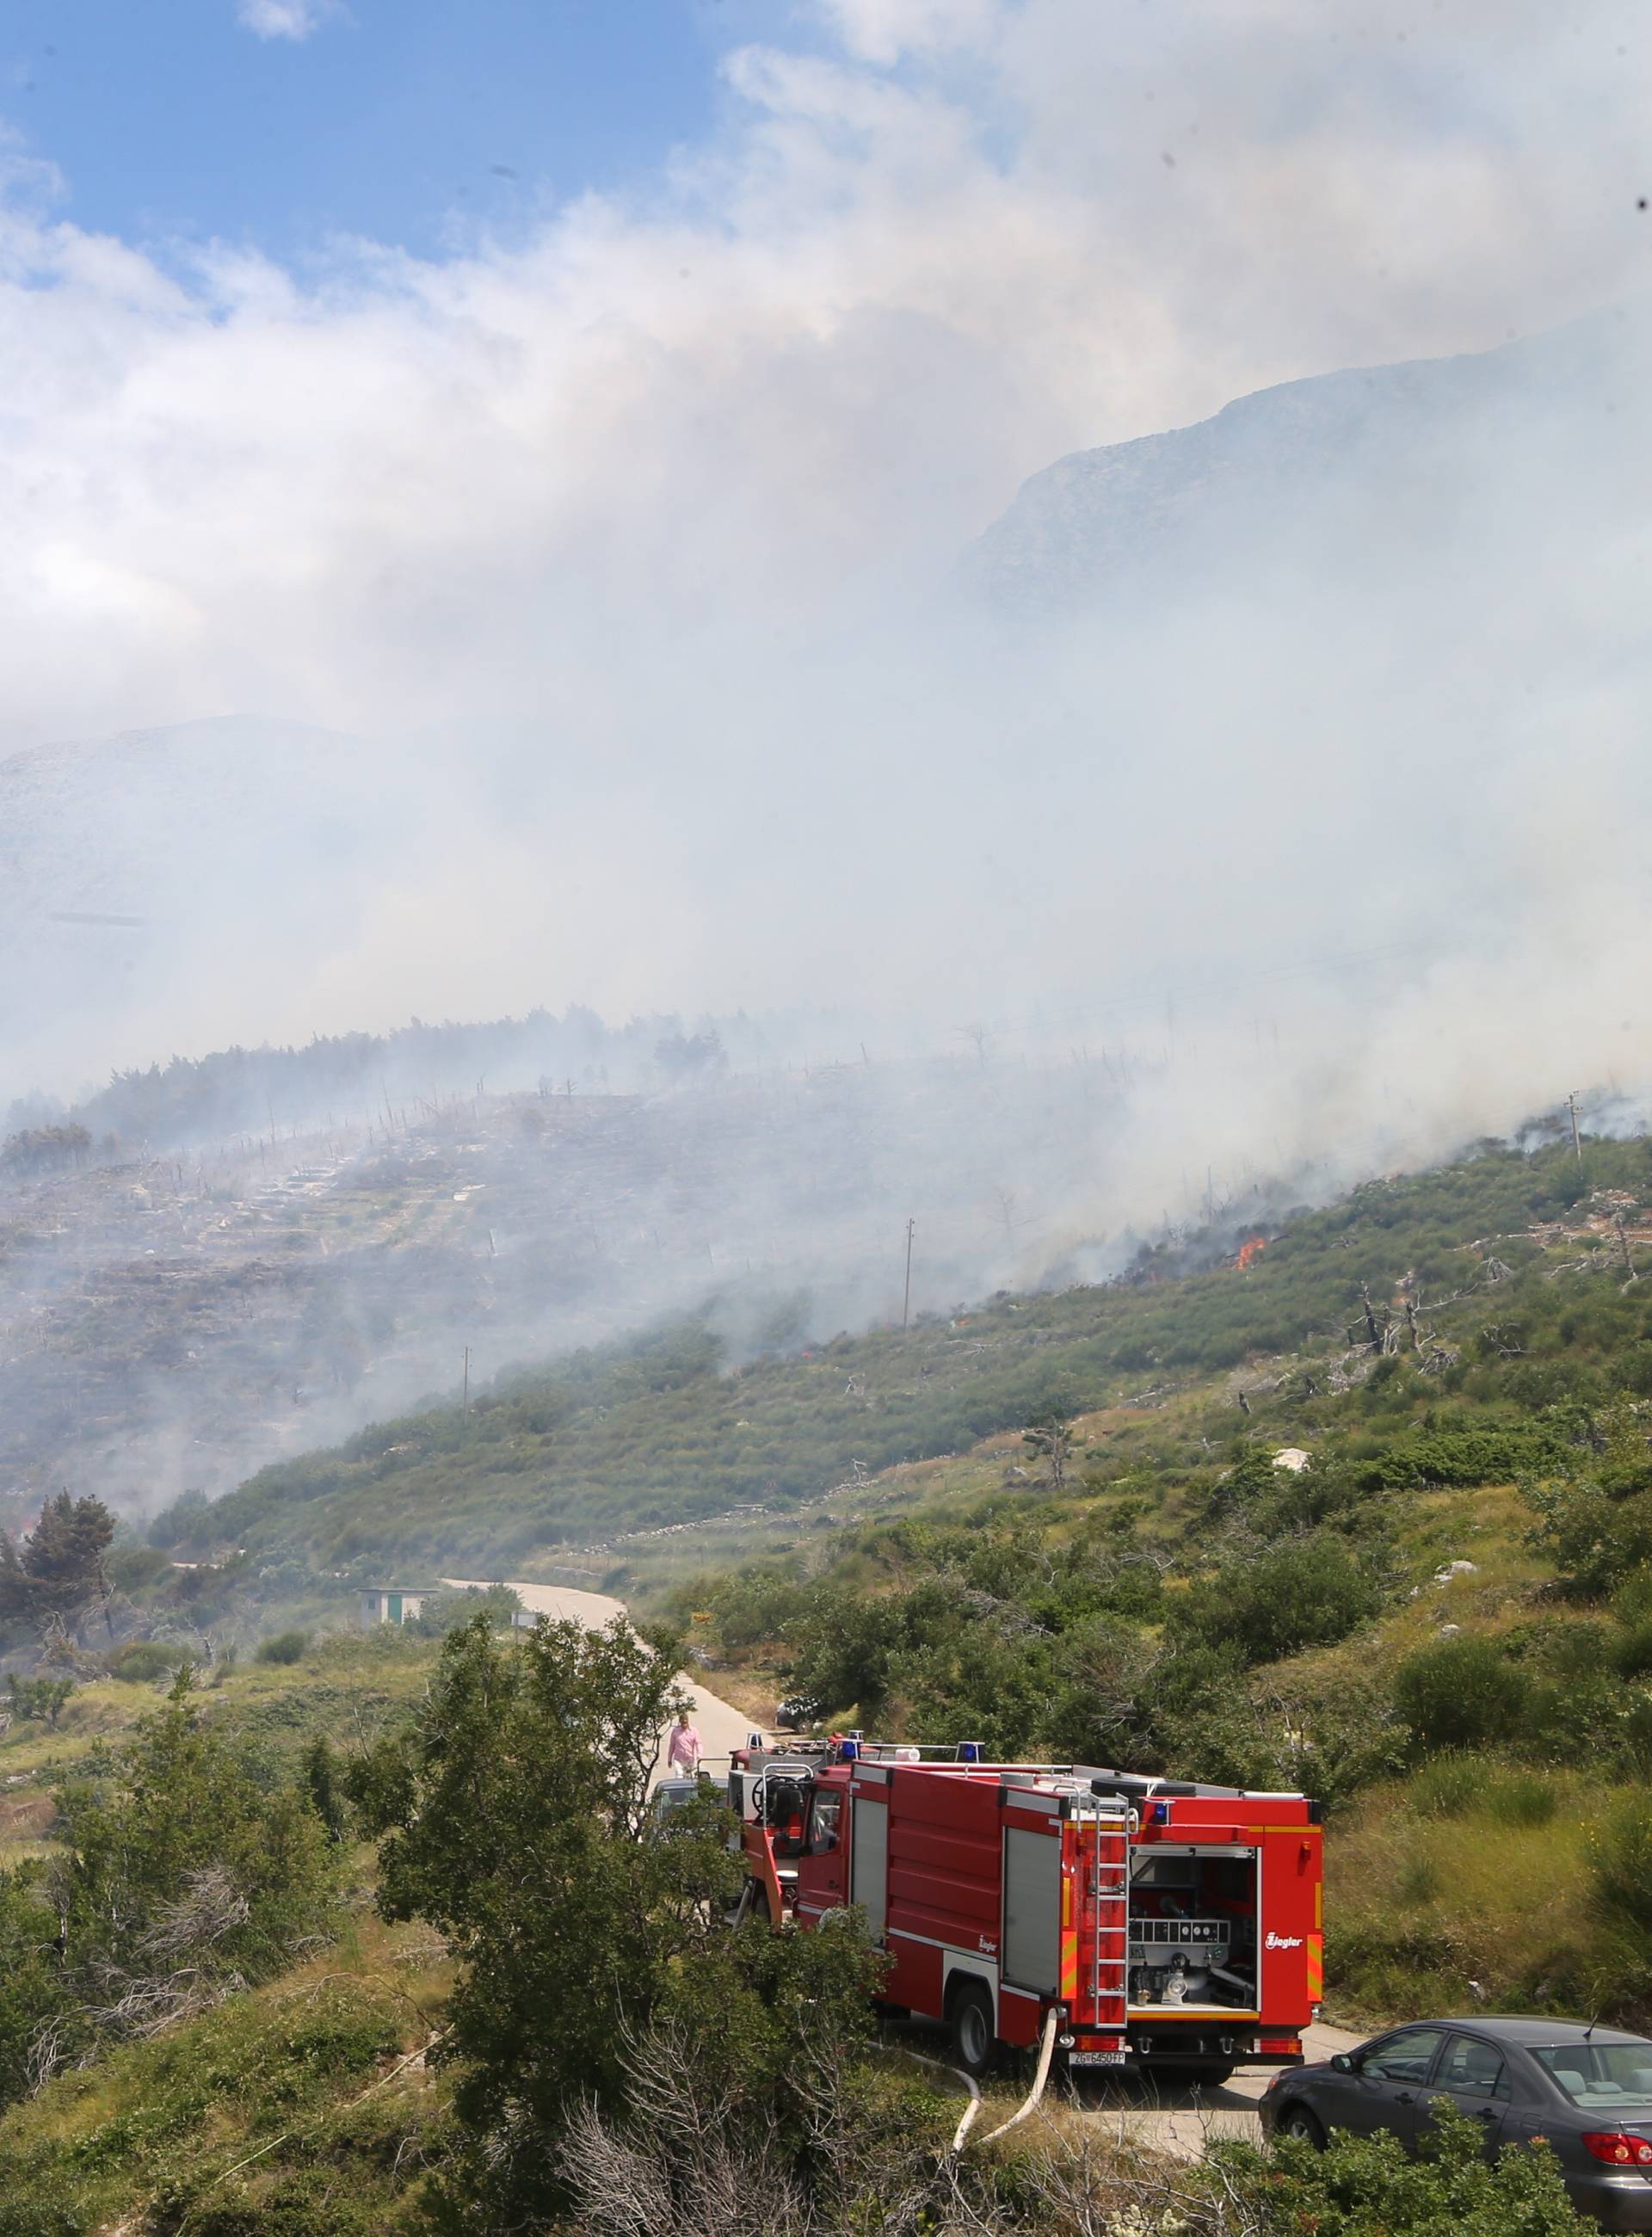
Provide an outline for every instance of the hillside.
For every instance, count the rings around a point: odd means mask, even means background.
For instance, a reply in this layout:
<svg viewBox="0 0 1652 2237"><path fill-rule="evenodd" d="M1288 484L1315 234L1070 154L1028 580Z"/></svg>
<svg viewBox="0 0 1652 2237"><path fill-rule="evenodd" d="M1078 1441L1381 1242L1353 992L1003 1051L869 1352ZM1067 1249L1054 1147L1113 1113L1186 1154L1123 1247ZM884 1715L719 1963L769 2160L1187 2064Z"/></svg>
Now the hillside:
<svg viewBox="0 0 1652 2237"><path fill-rule="evenodd" d="M387 1423L337 1451L265 1472L221 1504L166 1517L156 1534L221 1567L203 1590L229 1595L278 1560L302 1571L426 1569L466 1552L474 1574L576 1573L675 1613L732 1699L762 1717L782 1693L810 1695L821 1717L991 1748L1312 1790L1332 1806L1330 1963L1336 2008L1356 2021L1476 1998L1652 2017L1652 1978L1634 1950L1652 1904L1642 1864L1652 1825L1652 1145L1640 1138L1520 1151L1492 1145L1442 1171L1388 1178L1233 1239L1198 1235L1147 1251L1115 1283L1020 1298L726 1368L704 1322L506 1382L458 1409Z"/></svg>
<svg viewBox="0 0 1652 2237"><path fill-rule="evenodd" d="M1425 1417L1494 1422L1510 1450L1547 1451L1542 1409L1567 1385L1566 1346L1556 1329L1566 1287L1550 1278L1550 1246L1583 1253L1569 1283L1590 1286L1591 1310L1622 1316L1626 1340L1641 1335L1640 1304L1609 1285L1611 1228L1568 1227L1571 1208L1601 1187L1652 1194L1646 1146L1592 1141L1584 1170L1559 1145L1531 1156L1498 1148L1440 1171L1372 1184L1332 1206L1226 1237L1202 1234L1145 1250L1119 1280L922 1316L905 1336L882 1329L796 1348L783 1323L767 1331L768 1354L742 1364L708 1317L673 1323L642 1340L502 1378L471 1402L380 1423L339 1448L265 1470L223 1501L175 1521L189 1547L299 1548L319 1565L467 1562L501 1571L527 1558L602 1553L610 1535L758 1507L786 1511L896 1463L951 1453L1047 1410L1127 1406L1155 1428L1162 1462L1205 1468L1245 1424L1235 1399L1248 1381L1279 1384L1270 1410L1295 1437L1344 1441L1381 1471L1425 1448ZM1389 1392L1387 1374L1349 1349L1366 1288L1410 1337L1404 1301L1450 1351ZM1542 1333L1507 1360L1462 1328L1494 1297L1499 1315L1542 1316ZM1124 1462L1140 1441L1127 1429L1108 1447ZM1267 1244L1241 1267L1232 1258L1252 1233ZM1536 1364L1546 1343L1560 1355L1550 1369Z"/></svg>
<svg viewBox="0 0 1652 2237"><path fill-rule="evenodd" d="M683 1627L719 1693L764 1718L778 1693L807 1693L821 1719L1022 1752L1309 1788L1327 1801L1328 1996L1348 2024L1475 2003L1652 2020L1644 1933L1652 1915L1652 1143L1593 1138L1526 1151L1493 1144L1444 1170L1376 1180L1332 1205L1144 1248L1120 1278L790 1349L728 1363L704 1316L499 1384L260 1475L214 1508L188 1503L113 1556L130 1617L177 1640L302 1594L342 1626L340 1569L429 1567L470 1545L503 1567L514 1533L540 1570L592 1569ZM462 2012L466 1957L418 1921L389 1928L367 1917L373 1853L341 1843L272 1915L282 1938L241 1991L220 1967L209 2002L146 2034L98 2016L85 2064L0 2116L1 2228L284 2227L330 2233L413 2226L445 2185L473 2181L465 2133L494 2116L474 2066L446 2067L438 2049ZM255 1824L293 1808L408 1811L399 1751L444 1682L431 1640L391 1632L268 1642L275 1660L218 1660L205 1685L166 1701L144 1646L81 1658L79 1688L56 1707L30 1693L0 1739L17 1982L9 2095L23 2098L30 2013L61 1996L39 1924L71 1851L107 1871L111 1796L128 1796L127 1840L217 1840L224 1793ZM539 1728L487 1759L480 1811L460 1778L465 1870L488 1826L511 1889L521 1888L518 1829L547 1760ZM517 1640L499 1649L502 1695L530 1655L564 1650ZM930 2134L948 2115L909 2108L902 2164ZM457 1640L466 1715L493 1700ZM1033 2165L1070 2133L1061 2114L1024 2141ZM435 1765L466 1762L438 1730Z"/></svg>
<svg viewBox="0 0 1652 2237"><path fill-rule="evenodd" d="M472 1077L466 1094L407 1085L406 1066L507 1042L504 1029L451 1029L392 1049L400 1099L376 1076L368 1108L346 1099L302 1131L276 1105L258 1137L234 1133L165 1151L169 1125L232 1110L245 1072L312 1097L334 1054L347 1074L353 1049L317 1050L314 1066L175 1066L114 1090L84 1112L86 1132L116 1115L155 1128L154 1142L68 1138L40 1125L0 1142L0 1522L15 1528L64 1481L142 1516L188 1492L215 1496L263 1466L459 1388L468 1350L473 1388L525 1360L704 1309L737 1357L782 1327L801 1336L899 1309L904 1218L922 1223L914 1296L922 1302L968 1295L1061 1262L1080 1235L1103 1241L1090 1173L1120 1100L1074 1072L931 1060L672 1077L647 1040L647 1091L626 1094L585 1070L518 1093ZM518 1059L545 1037L530 1020L516 1038ZM1008 1171L1025 1177L1012 1205L1000 1184Z"/></svg>
<svg viewBox="0 0 1652 2237"><path fill-rule="evenodd" d="M1143 594L1178 603L1214 590L1227 594L1272 569L1302 569L1378 588L1371 558L1402 546L1409 566L1499 517L1484 488L1543 474L1554 511L1550 532L1595 527L1611 490L1609 462L1629 434L1620 421L1602 460L1601 427L1637 407L1633 353L1646 313L1620 309L1483 353L1329 373L1239 398L1206 421L1065 457L1034 475L964 558L964 580L998 609L1034 621Z"/></svg>

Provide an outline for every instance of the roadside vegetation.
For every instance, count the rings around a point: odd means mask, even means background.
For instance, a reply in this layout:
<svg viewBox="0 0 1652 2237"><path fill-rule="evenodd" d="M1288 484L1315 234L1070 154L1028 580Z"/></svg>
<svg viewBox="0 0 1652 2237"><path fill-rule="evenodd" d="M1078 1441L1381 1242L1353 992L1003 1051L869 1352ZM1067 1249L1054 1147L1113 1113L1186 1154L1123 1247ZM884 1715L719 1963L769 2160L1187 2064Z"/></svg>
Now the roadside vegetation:
<svg viewBox="0 0 1652 2237"><path fill-rule="evenodd" d="M1546 2150L1525 2149L1489 2167L1464 2124L1448 2124L1436 2163L1414 2168L1384 2141L1277 2154L1220 2144L1200 2166L1160 2161L1113 2137L1107 2122L1043 2122L1006 2142L952 2151L957 2102L876 2040L869 2001L879 1963L849 1912L808 1936L717 1925L736 1871L713 1801L685 1812L669 1838L644 1838L648 1764L675 1695L676 1642L549 1624L506 1640L482 1615L449 1637L417 1708L348 1766L340 1798L356 1831L379 1838L376 1919L354 1907L269 1985L249 1988L59 2070L0 2121L0 2237L88 2237L117 2227L133 2237L367 2237L367 2233L558 2232L572 2237L856 2237L870 2228L926 2237L1129 2237L1170 2229L1196 2237L1298 2237L1305 2227L1349 2237L1556 2237L1576 2227ZM140 1730L139 1747L199 1744L186 1696ZM338 1841L343 1883L367 1851ZM331 1838L312 1807L311 1849Z"/></svg>

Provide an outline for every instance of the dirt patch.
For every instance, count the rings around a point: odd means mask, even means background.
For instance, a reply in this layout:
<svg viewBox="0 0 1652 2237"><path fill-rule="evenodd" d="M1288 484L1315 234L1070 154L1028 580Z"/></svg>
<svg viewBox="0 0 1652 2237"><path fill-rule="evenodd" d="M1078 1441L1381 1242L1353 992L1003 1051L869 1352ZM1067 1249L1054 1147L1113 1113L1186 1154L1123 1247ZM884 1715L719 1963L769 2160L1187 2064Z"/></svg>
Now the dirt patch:
<svg viewBox="0 0 1652 2237"><path fill-rule="evenodd" d="M54 1798L48 1793L32 1792L12 1800L0 1801L0 1844L43 1839L50 1834L56 1820L57 1811Z"/></svg>

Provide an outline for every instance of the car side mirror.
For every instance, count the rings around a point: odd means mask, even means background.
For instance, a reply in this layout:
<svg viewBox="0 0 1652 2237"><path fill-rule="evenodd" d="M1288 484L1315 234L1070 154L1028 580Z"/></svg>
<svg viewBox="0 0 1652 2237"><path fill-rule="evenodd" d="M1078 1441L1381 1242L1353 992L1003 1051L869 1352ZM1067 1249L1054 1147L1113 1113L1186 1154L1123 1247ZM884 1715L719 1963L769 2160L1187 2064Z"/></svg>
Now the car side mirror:
<svg viewBox="0 0 1652 2237"><path fill-rule="evenodd" d="M1334 2071L1344 2074L1358 2071L1353 2056L1346 2052L1337 2052L1331 2057L1330 2065Z"/></svg>

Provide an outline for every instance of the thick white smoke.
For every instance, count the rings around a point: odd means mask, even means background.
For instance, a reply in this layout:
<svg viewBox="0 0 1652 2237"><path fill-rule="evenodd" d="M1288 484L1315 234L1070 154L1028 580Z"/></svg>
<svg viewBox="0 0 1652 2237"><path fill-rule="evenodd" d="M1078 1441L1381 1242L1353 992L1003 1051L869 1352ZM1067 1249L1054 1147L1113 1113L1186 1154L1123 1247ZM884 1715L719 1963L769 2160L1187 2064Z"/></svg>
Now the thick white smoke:
<svg viewBox="0 0 1652 2237"><path fill-rule="evenodd" d="M169 1048L585 1000L607 1011L823 1006L874 1023L886 1047L943 1046L986 1018L1003 1050L1061 1047L1067 1017L1183 1013L1174 1032L1125 1034L1177 1047L1134 1146L1109 1141L1107 1187L1157 1203L1187 1166L1296 1158L1332 1142L1400 1156L1505 1123L1581 1079L1647 1069L1629 981L1645 936L1641 518L1645 443L1627 344L1541 360L1483 424L1456 423L1444 514L1433 457L1409 458L1404 412L1357 459L1306 457L1341 528L1292 538L1289 498L1259 573L1243 511L1216 517L1185 580L1144 560L1046 636L986 621L952 571L1026 476L1062 452L1192 420L1265 383L1340 366L1485 347L1635 294L1652 234L1638 176L1652 60L1634 9L1467 4L1420 16L1395 0L1221 0L1144 9L1081 0L817 0L780 40L730 54L724 129L624 199L580 200L511 241L475 238L441 263L355 241L305 276L230 247L188 261L83 233L56 214L49 178L17 162L0 232L2 750L237 711L323 725L358 742L262 768L227 870L202 874L216 831L182 799L129 872L168 917L162 948L95 1002L11 993L10 1085L63 1086ZM283 780L350 824L334 873L270 803ZM69 806L89 785L120 822L122 762L47 763ZM1181 990L1231 987L1197 1044ZM1339 957L1389 955L1351 981Z"/></svg>

